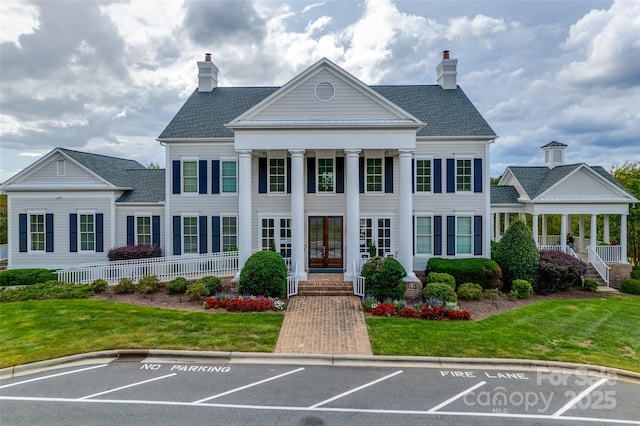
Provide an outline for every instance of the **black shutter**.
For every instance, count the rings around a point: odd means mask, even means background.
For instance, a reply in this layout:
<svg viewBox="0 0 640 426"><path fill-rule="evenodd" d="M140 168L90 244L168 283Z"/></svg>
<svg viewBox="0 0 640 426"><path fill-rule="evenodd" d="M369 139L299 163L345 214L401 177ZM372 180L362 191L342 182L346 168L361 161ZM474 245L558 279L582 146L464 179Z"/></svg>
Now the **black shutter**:
<svg viewBox="0 0 640 426"><path fill-rule="evenodd" d="M412 193L415 193L415 189L416 175L415 171L416 169L415 159L412 159L411 161L411 165L412 169L411 170L412 188Z"/></svg>
<svg viewBox="0 0 640 426"><path fill-rule="evenodd" d="M152 244L155 246L159 247L160 245L160 216L156 215L152 217Z"/></svg>
<svg viewBox="0 0 640 426"><path fill-rule="evenodd" d="M199 253L202 254L207 253L207 216L199 216Z"/></svg>
<svg viewBox="0 0 640 426"><path fill-rule="evenodd" d="M27 214L19 214L19 252L27 252L28 248L28 233L27 229L28 227L27 218Z"/></svg>
<svg viewBox="0 0 640 426"><path fill-rule="evenodd" d="M45 228L46 232L45 247L46 252L54 252L54 217L52 213L45 214Z"/></svg>
<svg viewBox="0 0 640 426"><path fill-rule="evenodd" d="M77 214L70 214L69 235L69 242L70 252L78 252L77 245Z"/></svg>
<svg viewBox="0 0 640 426"><path fill-rule="evenodd" d="M307 193L316 193L315 182L316 184L315 177L315 157L307 157Z"/></svg>
<svg viewBox="0 0 640 426"><path fill-rule="evenodd" d="M359 161L359 190L360 194L365 192L365 158L360 156Z"/></svg>
<svg viewBox="0 0 640 426"><path fill-rule="evenodd" d="M385 157L385 193L393 193L393 157Z"/></svg>
<svg viewBox="0 0 640 426"><path fill-rule="evenodd" d="M292 166L291 165L291 157L287 157L286 164L286 171L285 169L286 177L286 189L287 193L291 193L291 179L292 175L291 170Z"/></svg>
<svg viewBox="0 0 640 426"><path fill-rule="evenodd" d="M267 158L259 158L258 161L259 170L258 171L259 182L258 187L259 193L267 193Z"/></svg>
<svg viewBox="0 0 640 426"><path fill-rule="evenodd" d="M441 159L434 159L434 193L441 193L442 191L442 163Z"/></svg>
<svg viewBox="0 0 640 426"><path fill-rule="evenodd" d="M179 160L174 160L173 163L172 167L173 171L172 176L172 189L173 194L180 194L181 192L181 180L180 175L181 171L180 169L181 165Z"/></svg>
<svg viewBox="0 0 640 426"><path fill-rule="evenodd" d="M205 160L199 160L199 177L198 175L199 182L198 180L199 186L199 194L207 194L207 161Z"/></svg>
<svg viewBox="0 0 640 426"><path fill-rule="evenodd" d="M103 230L103 214L98 212L95 216L96 224L96 232L95 236L96 240L96 252L104 252L104 247L103 243L104 239Z"/></svg>
<svg viewBox="0 0 640 426"><path fill-rule="evenodd" d="M181 216L173 216L173 255L181 255Z"/></svg>
<svg viewBox="0 0 640 426"><path fill-rule="evenodd" d="M434 255L442 255L442 216L434 216Z"/></svg>
<svg viewBox="0 0 640 426"><path fill-rule="evenodd" d="M447 216L447 255L455 255L455 222L456 224L455 216Z"/></svg>
<svg viewBox="0 0 640 426"><path fill-rule="evenodd" d="M127 245L134 245L135 243L135 227L134 220L135 220L134 216L127 216L126 221L126 231Z"/></svg>
<svg viewBox="0 0 640 426"><path fill-rule="evenodd" d="M474 216L474 255L482 255L482 216Z"/></svg>
<svg viewBox="0 0 640 426"><path fill-rule="evenodd" d="M211 190L212 194L218 194L221 192L220 187L220 160L212 160L212 178L211 183L212 181L212 186Z"/></svg>
<svg viewBox="0 0 640 426"><path fill-rule="evenodd" d="M475 158L474 161L474 173L473 171L474 177L474 192L479 193L483 192L482 191L482 159L480 158Z"/></svg>
<svg viewBox="0 0 640 426"><path fill-rule="evenodd" d="M336 193L344 193L344 171L345 157L336 157Z"/></svg>
<svg viewBox="0 0 640 426"><path fill-rule="evenodd" d="M220 252L221 243L220 232L221 234L220 223L220 216L212 216L212 253L216 253Z"/></svg>
<svg viewBox="0 0 640 426"><path fill-rule="evenodd" d="M455 192L455 159L446 159L446 189L447 193L451 193Z"/></svg>

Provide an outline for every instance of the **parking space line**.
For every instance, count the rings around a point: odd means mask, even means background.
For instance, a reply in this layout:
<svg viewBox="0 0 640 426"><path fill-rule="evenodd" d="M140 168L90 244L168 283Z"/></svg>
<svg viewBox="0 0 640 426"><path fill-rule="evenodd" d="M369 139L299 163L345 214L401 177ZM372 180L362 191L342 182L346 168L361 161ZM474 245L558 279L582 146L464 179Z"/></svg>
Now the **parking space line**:
<svg viewBox="0 0 640 426"><path fill-rule="evenodd" d="M592 385L576 396L572 399L560 409L552 415L552 418L557 419L565 412L578 402L588 394L601 385L609 380L608 378L602 378L597 382Z"/></svg>
<svg viewBox="0 0 640 426"><path fill-rule="evenodd" d="M335 396L326 400L315 404L308 408L316 408L343 397L356 392L390 378L404 372L400 370L393 373L378 379L366 384L364 384L358 387L343 393Z"/></svg>
<svg viewBox="0 0 640 426"><path fill-rule="evenodd" d="M249 388L271 381L275 380L288 375L304 370L306 368L302 367L297 369L269 378L253 383L234 389L209 397L199 400L194 402L194 404L198 404L227 395Z"/></svg>
<svg viewBox="0 0 640 426"><path fill-rule="evenodd" d="M51 375L35 378L18 382L12 383L6 385L0 386L0 389L2 389L19 385L28 383L47 379L76 373L104 367L105 367L109 364L101 364L103 365L98 365L80 369L76 370L68 371Z"/></svg>
<svg viewBox="0 0 640 426"><path fill-rule="evenodd" d="M482 386L487 382L483 381L462 392L450 398L434 407L427 411L430 413L432 413L460 398L469 393Z"/></svg>
<svg viewBox="0 0 640 426"><path fill-rule="evenodd" d="M177 375L177 373L173 373L164 376L158 377L135 383L123 386L113 389L94 394L78 398L80 400L84 400L114 392L132 387L159 380L163 379Z"/></svg>

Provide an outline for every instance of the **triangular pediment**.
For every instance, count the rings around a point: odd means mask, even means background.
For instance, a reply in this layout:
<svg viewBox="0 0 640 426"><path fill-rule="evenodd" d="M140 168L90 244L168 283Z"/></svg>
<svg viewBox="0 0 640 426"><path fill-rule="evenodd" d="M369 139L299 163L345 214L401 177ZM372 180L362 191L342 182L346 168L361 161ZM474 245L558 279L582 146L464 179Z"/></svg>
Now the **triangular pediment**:
<svg viewBox="0 0 640 426"><path fill-rule="evenodd" d="M256 127L286 127L290 126L303 127L379 126L404 128L411 127L418 129L424 125L421 121L379 94L327 59L323 59L304 71L264 100L226 125L231 128Z"/></svg>
<svg viewBox="0 0 640 426"><path fill-rule="evenodd" d="M585 164L583 164L538 195L535 200L568 200L577 201L581 200L588 201L622 201L628 198L630 203L633 197L598 173Z"/></svg>

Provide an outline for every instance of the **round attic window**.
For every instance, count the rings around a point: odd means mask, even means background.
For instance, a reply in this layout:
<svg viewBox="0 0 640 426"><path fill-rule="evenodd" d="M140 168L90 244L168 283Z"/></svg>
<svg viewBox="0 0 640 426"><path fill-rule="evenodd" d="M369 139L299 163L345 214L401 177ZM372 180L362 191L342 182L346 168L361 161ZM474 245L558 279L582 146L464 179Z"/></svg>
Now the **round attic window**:
<svg viewBox="0 0 640 426"><path fill-rule="evenodd" d="M319 82L315 87L314 92L317 99L324 102L330 101L334 98L335 92L334 86L328 82Z"/></svg>

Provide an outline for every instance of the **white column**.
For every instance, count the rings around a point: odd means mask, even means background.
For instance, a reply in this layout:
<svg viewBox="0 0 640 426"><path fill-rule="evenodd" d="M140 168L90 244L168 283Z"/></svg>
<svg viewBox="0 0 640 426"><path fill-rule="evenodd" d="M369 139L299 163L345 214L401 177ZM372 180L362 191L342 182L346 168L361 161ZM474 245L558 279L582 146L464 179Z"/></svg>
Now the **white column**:
<svg viewBox="0 0 640 426"><path fill-rule="evenodd" d="M509 227L510 223L510 213L505 213L504 226L504 231L506 232Z"/></svg>
<svg viewBox="0 0 640 426"><path fill-rule="evenodd" d="M291 232L292 239L291 244L291 264L292 272L297 267L299 279L306 280L307 276L305 270L304 229L305 216L304 215L304 150L290 150L291 158Z"/></svg>
<svg viewBox="0 0 640 426"><path fill-rule="evenodd" d="M246 261L252 255L252 215L251 160L252 162L251 150L238 151L238 224L237 233L238 231L238 244L239 270L236 279L239 279L239 273Z"/></svg>
<svg viewBox="0 0 640 426"><path fill-rule="evenodd" d="M344 277L346 281L353 281L356 272L353 269L354 261L357 269L359 267L360 257L359 243L360 221L360 212L359 201L360 197L359 188L359 158L360 150L345 150L346 158L347 179L346 192L346 248L345 252L346 256L346 271Z"/></svg>
<svg viewBox="0 0 640 426"><path fill-rule="evenodd" d="M417 281L414 271L413 264L413 225L412 188L412 172L411 161L413 156L413 152L409 150L399 150L400 187L399 224L400 231L399 246L399 260L407 273L405 281Z"/></svg>
<svg viewBox="0 0 640 426"><path fill-rule="evenodd" d="M548 215L544 214L542 216L542 242L543 244L541 245L547 245L547 216Z"/></svg>
<svg viewBox="0 0 640 426"><path fill-rule="evenodd" d="M585 232L584 225L584 215L580 213L579 218L579 234L578 239L579 245L579 249L582 250L584 249L584 230Z"/></svg>
<svg viewBox="0 0 640 426"><path fill-rule="evenodd" d="M567 215L562 213L561 218L561 222L560 241L561 249L564 253L566 251L567 243Z"/></svg>
<svg viewBox="0 0 640 426"><path fill-rule="evenodd" d="M609 215L605 213L603 220L603 239L605 243L610 244L610 228Z"/></svg>
<svg viewBox="0 0 640 426"><path fill-rule="evenodd" d="M628 263L627 258L627 215L622 213L621 217L620 234L621 258L621 263Z"/></svg>
<svg viewBox="0 0 640 426"><path fill-rule="evenodd" d="M537 247L539 244L538 225L538 215L533 213L532 218L532 232L534 240Z"/></svg>
<svg viewBox="0 0 640 426"><path fill-rule="evenodd" d="M591 215L590 237L590 245L594 252L595 251L597 239L597 217L596 213Z"/></svg>
<svg viewBox="0 0 640 426"><path fill-rule="evenodd" d="M496 241L500 240L499 239L500 233L500 217L501 213L494 213L494 236L493 240Z"/></svg>

